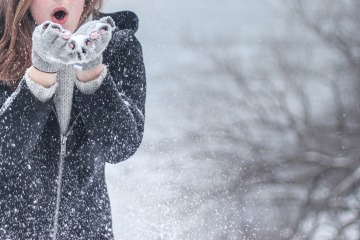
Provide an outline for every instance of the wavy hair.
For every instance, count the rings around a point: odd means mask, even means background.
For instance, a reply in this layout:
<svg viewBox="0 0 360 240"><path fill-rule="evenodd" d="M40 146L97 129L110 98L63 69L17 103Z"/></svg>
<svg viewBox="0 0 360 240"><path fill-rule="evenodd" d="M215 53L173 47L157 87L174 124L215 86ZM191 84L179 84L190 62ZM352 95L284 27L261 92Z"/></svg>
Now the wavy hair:
<svg viewBox="0 0 360 240"><path fill-rule="evenodd" d="M27 68L32 65L31 55L32 45L32 34L35 27L35 22L32 16L31 17L30 6L33 0L0 0L0 81L4 82L13 90L15 90L21 78L24 74ZM85 0L85 6L80 21L80 26L86 19L86 18L92 14L97 14L101 8L104 0Z"/></svg>

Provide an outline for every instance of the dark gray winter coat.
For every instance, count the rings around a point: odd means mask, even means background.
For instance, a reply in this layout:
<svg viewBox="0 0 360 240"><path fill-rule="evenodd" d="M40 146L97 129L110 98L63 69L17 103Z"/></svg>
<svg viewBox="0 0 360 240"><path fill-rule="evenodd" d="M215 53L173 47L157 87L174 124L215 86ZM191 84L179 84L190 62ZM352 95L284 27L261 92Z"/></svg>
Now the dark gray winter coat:
<svg viewBox="0 0 360 240"><path fill-rule="evenodd" d="M62 182L57 239L113 239L110 206L105 179L104 170L105 163L116 163L128 159L138 148L142 140L144 125L146 84L141 45L134 36L138 26L138 17L133 13L128 11L109 14L115 21L117 26L112 39L103 56L109 71L101 86L93 94L83 95L75 86L70 124L71 130L68 132L62 177ZM51 239L56 203L60 148L60 132L53 101L41 102L31 93L25 82L22 80L14 93L6 86L0 82L0 224L0 239Z"/></svg>

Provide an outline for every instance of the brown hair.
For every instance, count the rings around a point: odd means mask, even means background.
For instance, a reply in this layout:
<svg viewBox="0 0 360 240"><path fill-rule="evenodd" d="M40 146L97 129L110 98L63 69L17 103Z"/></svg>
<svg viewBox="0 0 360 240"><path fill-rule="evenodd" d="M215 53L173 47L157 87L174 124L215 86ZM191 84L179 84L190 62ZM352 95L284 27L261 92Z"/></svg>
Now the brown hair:
<svg viewBox="0 0 360 240"><path fill-rule="evenodd" d="M13 90L15 90L19 81L24 74L27 68L32 65L31 57L32 41L32 33L35 27L35 22L32 17L30 10L31 0L0 0L0 81L2 81ZM80 24L83 23L90 14L96 14L101 8L104 0L85 0L85 6L80 20Z"/></svg>

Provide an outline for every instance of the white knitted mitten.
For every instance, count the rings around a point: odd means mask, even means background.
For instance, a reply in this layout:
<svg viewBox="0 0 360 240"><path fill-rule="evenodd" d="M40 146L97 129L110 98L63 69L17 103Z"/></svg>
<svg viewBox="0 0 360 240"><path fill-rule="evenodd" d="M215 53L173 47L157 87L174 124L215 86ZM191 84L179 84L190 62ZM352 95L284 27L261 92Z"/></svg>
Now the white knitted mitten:
<svg viewBox="0 0 360 240"><path fill-rule="evenodd" d="M33 46L32 51L32 62L34 67L41 71L49 73L53 73L58 72L63 65L68 63L68 62L76 60L77 55L76 52L69 43L69 40L72 34L68 31L63 29L61 25L48 21L46 21L35 28L32 37L32 42Z"/></svg>
<svg viewBox="0 0 360 240"><path fill-rule="evenodd" d="M93 68L98 65L102 63L102 54L108 45L112 37L112 33L115 28L115 23L111 17L104 17L99 20L90 21L81 26L71 37L70 42L75 45L75 50L77 51L79 63L77 65L83 70L87 70Z"/></svg>

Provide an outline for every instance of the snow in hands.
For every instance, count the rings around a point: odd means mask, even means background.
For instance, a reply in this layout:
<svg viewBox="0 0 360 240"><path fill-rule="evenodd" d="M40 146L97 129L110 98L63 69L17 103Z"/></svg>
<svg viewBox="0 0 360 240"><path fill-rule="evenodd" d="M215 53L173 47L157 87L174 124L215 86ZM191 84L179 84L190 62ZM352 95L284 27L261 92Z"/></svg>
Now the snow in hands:
<svg viewBox="0 0 360 240"><path fill-rule="evenodd" d="M111 17L104 17L103 19L88 22L82 26L73 34L69 31L65 30L61 25L50 21L47 21L36 27L33 36L33 41L39 44L34 44L34 50L33 57L38 64L35 67L46 72L57 72L61 67L61 65L76 65L82 67L100 58L102 53L110 41L112 36L112 32L115 28L115 24ZM54 68L49 70L46 65L50 62L56 65ZM96 63L100 63L99 59Z"/></svg>

